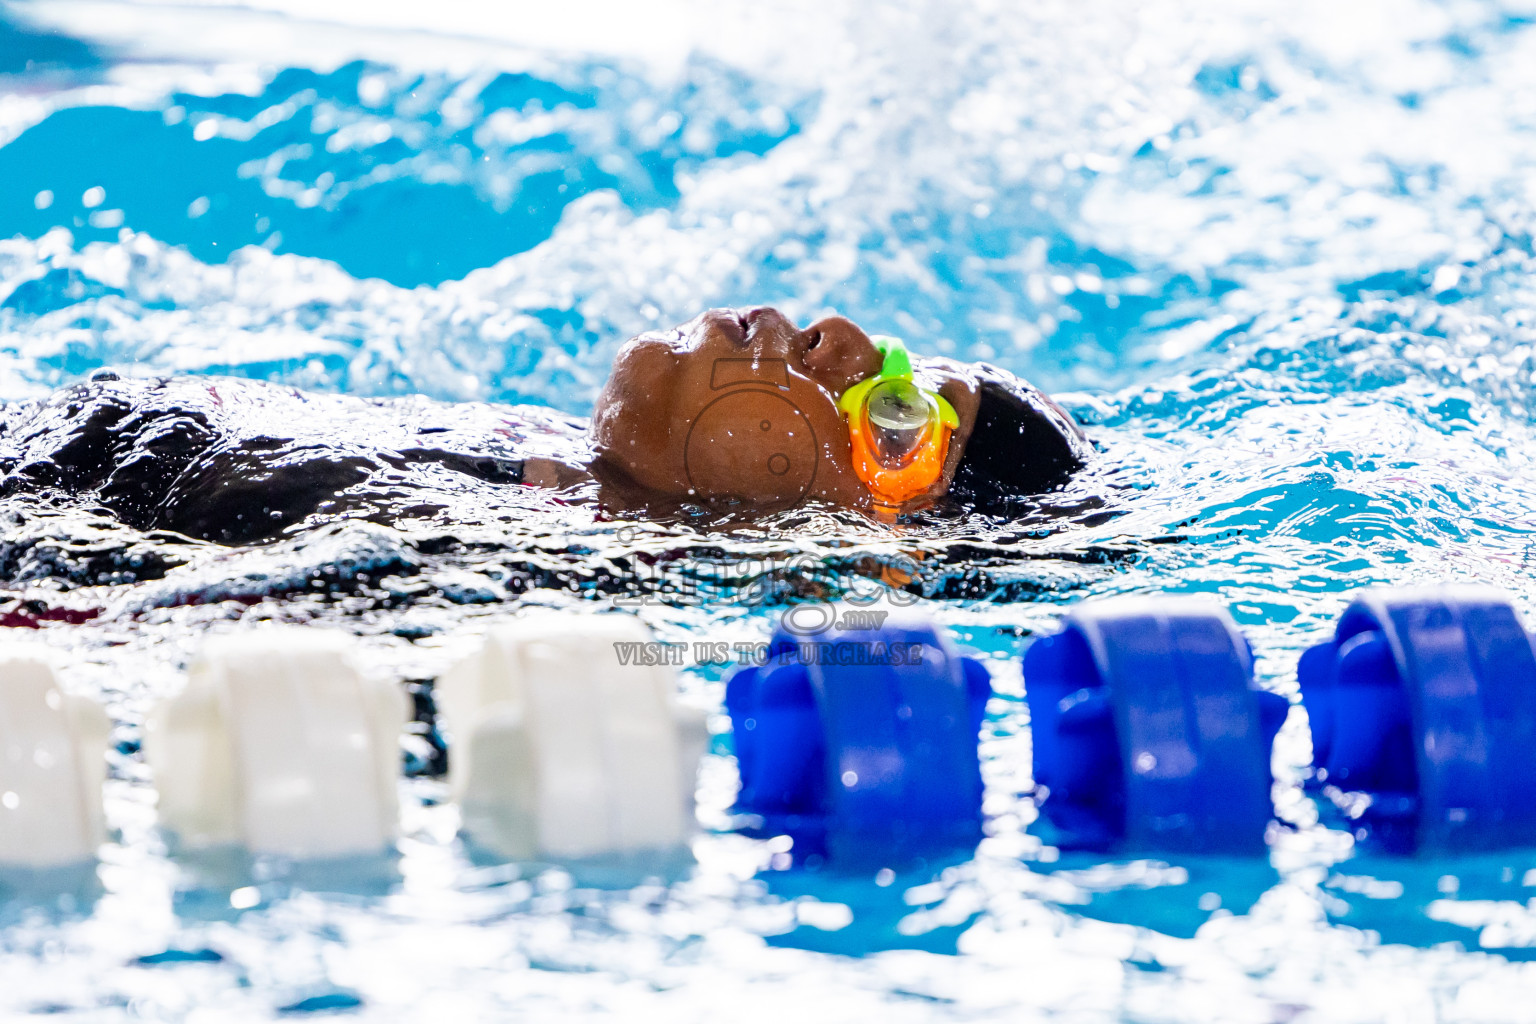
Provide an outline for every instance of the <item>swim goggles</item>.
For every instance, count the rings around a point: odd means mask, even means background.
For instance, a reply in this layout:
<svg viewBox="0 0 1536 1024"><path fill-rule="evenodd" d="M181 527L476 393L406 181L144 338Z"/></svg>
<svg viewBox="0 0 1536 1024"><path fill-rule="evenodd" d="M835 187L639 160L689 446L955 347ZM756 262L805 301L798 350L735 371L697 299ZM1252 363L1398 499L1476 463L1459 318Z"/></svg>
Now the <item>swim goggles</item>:
<svg viewBox="0 0 1536 1024"><path fill-rule="evenodd" d="M958 428L958 417L952 406L941 395L915 385L909 353L901 339L877 335L871 339L884 358L881 372L848 388L837 403L848 422L854 471L881 505L897 506L929 490L942 475L951 432Z"/></svg>

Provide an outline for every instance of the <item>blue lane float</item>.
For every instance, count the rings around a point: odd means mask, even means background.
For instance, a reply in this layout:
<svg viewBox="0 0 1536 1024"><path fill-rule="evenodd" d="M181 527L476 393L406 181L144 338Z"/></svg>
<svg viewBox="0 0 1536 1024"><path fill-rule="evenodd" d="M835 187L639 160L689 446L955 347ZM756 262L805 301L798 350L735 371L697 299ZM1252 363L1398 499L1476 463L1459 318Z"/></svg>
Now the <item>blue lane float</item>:
<svg viewBox="0 0 1536 1024"><path fill-rule="evenodd" d="M1315 775L1361 832L1394 849L1451 852L1536 845L1536 786L1532 786L1531 767L1536 751L1536 660L1529 637L1508 597L1497 590L1466 585L1434 588L1373 589L1360 592L1339 621L1333 640L1305 651L1297 672L1312 734Z"/></svg>
<svg viewBox="0 0 1536 1024"><path fill-rule="evenodd" d="M736 810L757 819L751 833L791 836L797 860L821 856L834 864L888 864L935 856L976 843L981 835L982 786L977 739L991 689L988 673L981 663L959 655L946 638L924 619L891 617L880 629L777 630L770 644L765 665L739 669L728 681L726 697L741 781Z"/></svg>
<svg viewBox="0 0 1536 1024"><path fill-rule="evenodd" d="M1222 854L1262 853L1266 828L1272 817L1270 751L1289 706L1284 698L1255 687L1251 648L1223 608L1205 600L1162 596L1089 602L1068 614L1060 632L1033 642L1024 654L1025 693L1031 719L1035 781L1045 795L1041 807L1059 845L1083 849L1129 848Z"/></svg>

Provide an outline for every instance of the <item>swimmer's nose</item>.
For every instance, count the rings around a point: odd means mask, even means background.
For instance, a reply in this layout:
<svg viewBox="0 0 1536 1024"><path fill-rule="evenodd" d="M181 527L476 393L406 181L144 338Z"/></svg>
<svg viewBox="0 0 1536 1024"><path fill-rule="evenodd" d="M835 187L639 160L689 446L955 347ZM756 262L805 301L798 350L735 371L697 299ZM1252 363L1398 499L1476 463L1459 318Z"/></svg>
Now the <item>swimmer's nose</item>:
<svg viewBox="0 0 1536 1024"><path fill-rule="evenodd" d="M853 384L878 373L882 365L882 357L866 333L850 320L840 316L823 318L802 331L775 307L761 306L734 311L745 329L745 342L758 357L783 358L837 396Z"/></svg>
<svg viewBox="0 0 1536 1024"><path fill-rule="evenodd" d="M867 334L847 318L835 316L816 321L798 335L797 344L806 373L834 394L839 395L853 384L879 373L884 360Z"/></svg>

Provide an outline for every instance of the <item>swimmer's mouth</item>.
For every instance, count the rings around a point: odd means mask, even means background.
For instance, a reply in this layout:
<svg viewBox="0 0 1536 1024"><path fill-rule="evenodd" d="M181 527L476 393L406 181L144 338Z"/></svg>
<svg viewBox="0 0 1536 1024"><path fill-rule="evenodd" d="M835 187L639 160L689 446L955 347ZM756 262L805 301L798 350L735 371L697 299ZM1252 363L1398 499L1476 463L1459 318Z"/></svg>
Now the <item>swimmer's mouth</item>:
<svg viewBox="0 0 1536 1024"><path fill-rule="evenodd" d="M725 308L716 308L705 314L705 318L717 333L725 335L735 344L742 347L747 345L751 322L750 310L742 311Z"/></svg>
<svg viewBox="0 0 1536 1024"><path fill-rule="evenodd" d="M775 310L770 307L757 306L742 310L731 310L732 314L742 331L743 344L750 343L753 330L765 321L770 321L775 319L782 320L782 316Z"/></svg>
<svg viewBox="0 0 1536 1024"><path fill-rule="evenodd" d="M753 335L762 333L765 324L787 324L782 315L772 308L759 306L743 309L724 309L712 310L708 315L717 327L731 337L734 342L744 347L751 347L753 340ZM793 333L794 327L788 327Z"/></svg>

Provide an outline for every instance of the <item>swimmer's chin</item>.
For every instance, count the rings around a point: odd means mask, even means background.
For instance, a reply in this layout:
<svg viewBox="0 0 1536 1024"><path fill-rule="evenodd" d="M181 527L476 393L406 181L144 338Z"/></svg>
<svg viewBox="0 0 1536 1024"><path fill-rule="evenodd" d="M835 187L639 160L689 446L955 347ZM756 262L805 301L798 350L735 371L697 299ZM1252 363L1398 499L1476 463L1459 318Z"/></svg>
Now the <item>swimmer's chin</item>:
<svg viewBox="0 0 1536 1024"><path fill-rule="evenodd" d="M585 465L544 458L530 458L524 461L522 483L550 492L550 496L563 503L596 506L606 515L623 519L645 519L662 524L713 524L718 521L736 523L784 510L784 504L749 502L742 499L712 499L702 504L696 497L682 497L648 489L637 483L620 468L600 459Z"/></svg>
<svg viewBox="0 0 1536 1024"><path fill-rule="evenodd" d="M869 500L849 502L814 496L780 500L714 494L704 499L694 495L682 496L646 489L613 462L599 457L587 465L542 457L524 459L522 481L525 485L553 492L561 499L575 504L596 504L609 515L698 524L742 525L757 519L794 512L823 514L835 511L854 514L876 522L889 522L902 515L930 510L943 499L942 493L920 496L895 509Z"/></svg>
<svg viewBox="0 0 1536 1024"><path fill-rule="evenodd" d="M522 482L526 485L558 491L575 490L594 482L595 478L590 467L542 457L528 457L523 462Z"/></svg>
<svg viewBox="0 0 1536 1024"><path fill-rule="evenodd" d="M603 487L598 503L604 515L614 520L643 521L670 529L684 528L705 533L829 532L842 537L863 527L879 526L880 522L870 513L818 498L805 498L793 503L768 504L742 499L712 499L707 505L694 499L654 494L628 502L617 500L609 488ZM820 523L826 528L820 531L813 524Z"/></svg>
<svg viewBox="0 0 1536 1024"><path fill-rule="evenodd" d="M830 524L886 526L913 515L952 514L958 509L943 493L921 495L896 508L880 505L867 495L852 499L816 494L779 499L721 494L704 497L694 494L681 495L649 488L635 481L616 461L599 456L586 468L584 483L561 493L566 500L586 500L597 504L606 515L623 519L643 519L664 525L685 525L697 529L779 528L820 519Z"/></svg>

